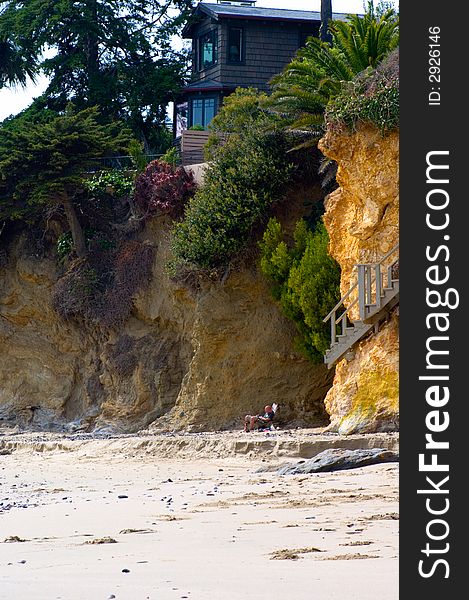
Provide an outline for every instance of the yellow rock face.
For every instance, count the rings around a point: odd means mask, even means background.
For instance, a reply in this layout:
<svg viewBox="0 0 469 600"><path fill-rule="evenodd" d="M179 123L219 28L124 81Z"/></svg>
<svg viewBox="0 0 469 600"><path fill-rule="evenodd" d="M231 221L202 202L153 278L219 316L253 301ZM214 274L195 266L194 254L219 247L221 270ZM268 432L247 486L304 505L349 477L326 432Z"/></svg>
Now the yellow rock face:
<svg viewBox="0 0 469 600"><path fill-rule="evenodd" d="M358 263L373 263L379 261L399 240L399 137L397 132L382 137L378 130L370 126L363 126L357 133L329 132L321 139L319 147L325 155L337 161L338 165L337 181L340 187L327 197L324 221L330 236L330 251L341 267L341 294L345 294L354 282L354 266ZM326 396L325 405L331 419L330 429L343 433L384 431L398 429L398 310L396 309L388 321L382 324L379 332L361 341L355 349L355 357L348 362L344 359L337 365L333 386ZM357 312L351 316L357 318Z"/></svg>

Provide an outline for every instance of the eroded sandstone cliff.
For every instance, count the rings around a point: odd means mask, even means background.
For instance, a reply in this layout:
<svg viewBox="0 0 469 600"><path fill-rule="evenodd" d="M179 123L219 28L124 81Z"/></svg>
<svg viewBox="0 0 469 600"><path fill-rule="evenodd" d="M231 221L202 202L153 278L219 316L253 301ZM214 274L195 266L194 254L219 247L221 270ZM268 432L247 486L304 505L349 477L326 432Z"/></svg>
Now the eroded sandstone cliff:
<svg viewBox="0 0 469 600"><path fill-rule="evenodd" d="M11 242L0 270L1 283L0 296L0 419L32 428L122 432L133 432L148 426L166 429L211 430L233 426L240 427L244 414L261 411L266 403L280 403L280 424L311 426L328 423L323 401L333 376L323 365L313 365L292 350L295 328L282 314L271 298L268 287L254 265L234 271L222 282L204 282L197 295L170 280L164 271L168 254L167 223L154 219L140 237L155 246L152 282L135 296L133 314L119 330L107 332L84 321L62 320L52 308L52 289L59 275L54 256L38 258L31 253L26 238L22 235ZM299 197L296 204L302 207L304 197ZM298 207L290 213L297 217Z"/></svg>
<svg viewBox="0 0 469 600"><path fill-rule="evenodd" d="M60 274L54 253L38 258L23 235L11 241L0 263L0 419L32 428L122 432L133 432L151 425L155 429L215 430L239 425L244 414L261 410L266 403L280 403L280 425L326 425L330 416L330 429L342 433L386 431L398 429L398 312L396 308L378 330L355 346L353 359L341 360L334 371L308 361L292 350L295 327L281 314L255 264L235 270L221 282L205 281L196 294L169 279L164 270L168 255L168 222L153 220L140 236L155 247L152 281L134 297L132 316L118 330L106 331L83 321L61 319L52 308L52 290ZM342 268L341 289L343 294L351 287L355 263L377 261L398 242L398 134L383 136L373 127L362 127L356 134L329 131L320 142L321 150L340 164L337 177L340 187L326 199L325 223L330 235L330 251ZM278 208L278 218L290 229L304 213L304 198L319 197L319 190L304 190Z"/></svg>
<svg viewBox="0 0 469 600"><path fill-rule="evenodd" d="M325 155L337 161L338 165L337 181L340 187L327 197L324 220L330 236L330 251L341 267L341 291L344 295L355 281L354 265L358 263L376 263L398 243L399 235L399 138L396 132L384 136L373 126L362 126L356 133L329 130L318 145ZM325 405L331 419L330 429L342 433L386 431L398 429L398 335L398 307L381 326L379 331L362 340L355 348L354 357L350 360L342 359L336 367L334 382L325 399Z"/></svg>

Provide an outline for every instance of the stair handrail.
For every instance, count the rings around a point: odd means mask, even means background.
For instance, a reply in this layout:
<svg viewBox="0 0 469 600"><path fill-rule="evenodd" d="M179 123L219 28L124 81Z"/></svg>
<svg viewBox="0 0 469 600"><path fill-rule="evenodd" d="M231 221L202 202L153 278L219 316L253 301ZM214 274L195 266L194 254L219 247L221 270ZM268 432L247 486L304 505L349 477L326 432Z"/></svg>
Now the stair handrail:
<svg viewBox="0 0 469 600"><path fill-rule="evenodd" d="M357 281L349 289L344 296L342 296L338 302L323 320L323 324L331 319L331 343L334 343L336 339L336 331L335 327L342 321L342 329L344 334L347 326L347 315L351 308L358 302L360 320L364 319L366 302L366 294L364 288L364 282L363 269L367 268L371 269L368 284L370 289L368 295L371 294L371 287L374 281L376 289L377 302L380 301L381 287L380 265L388 258L399 249L399 243L397 243L378 261L374 263L362 263L354 265L357 269L356 275ZM358 286L358 298L347 307L344 306L344 311L336 318L337 311L343 306L345 301L357 288ZM372 281L372 271L374 271L375 279ZM398 261L396 260L393 265Z"/></svg>
<svg viewBox="0 0 469 600"><path fill-rule="evenodd" d="M356 299L351 303L349 307L345 307L342 313L336 319L336 313L338 309L342 307L344 302L352 293L356 289L358 285L358 280L339 301L323 321L325 323L331 318L331 344L336 341L336 327L340 322L342 326L342 335L345 335L347 328L348 311L355 305L358 299Z"/></svg>
<svg viewBox="0 0 469 600"><path fill-rule="evenodd" d="M323 320L324 323L326 323L344 302L351 294L358 285L358 280L348 291L338 302L330 312Z"/></svg>
<svg viewBox="0 0 469 600"><path fill-rule="evenodd" d="M366 317L368 307L381 307L382 301L383 281L382 276L381 266L391 255L397 251L400 243L396 243L379 261L372 263L362 263L354 265L357 269L359 308L359 320L363 321ZM388 272L387 279L388 286L392 283L392 269L399 259L396 259L392 264L387 267Z"/></svg>

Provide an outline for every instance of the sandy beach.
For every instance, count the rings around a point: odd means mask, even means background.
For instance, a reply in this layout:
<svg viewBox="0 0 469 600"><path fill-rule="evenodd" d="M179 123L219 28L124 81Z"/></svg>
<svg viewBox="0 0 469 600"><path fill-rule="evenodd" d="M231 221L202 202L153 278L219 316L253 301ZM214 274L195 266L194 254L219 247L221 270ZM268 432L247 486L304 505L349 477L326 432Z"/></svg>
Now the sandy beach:
<svg viewBox="0 0 469 600"><path fill-rule="evenodd" d="M315 455L314 443L347 447L397 447L396 434L342 437L295 431L271 434L230 432L204 435L136 436L97 440L53 434L5 434L0 436L0 596L1 600L147 600L234 600L242 599L265 600L396 600L398 595L398 463L388 463L329 473L280 476L274 470L281 464L302 460L302 455Z"/></svg>

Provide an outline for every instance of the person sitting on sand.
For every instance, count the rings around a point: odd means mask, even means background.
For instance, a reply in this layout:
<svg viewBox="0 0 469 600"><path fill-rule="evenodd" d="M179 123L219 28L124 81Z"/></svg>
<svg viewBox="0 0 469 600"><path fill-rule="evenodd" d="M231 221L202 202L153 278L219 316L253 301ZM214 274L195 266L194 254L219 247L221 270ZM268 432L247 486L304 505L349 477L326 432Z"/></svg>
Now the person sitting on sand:
<svg viewBox="0 0 469 600"><path fill-rule="evenodd" d="M249 431L252 431L255 425L260 426L265 426L269 425L273 420L275 416L275 412L270 404L264 407L264 415L246 415L244 422L244 431L247 432L248 430L248 424L249 426Z"/></svg>

